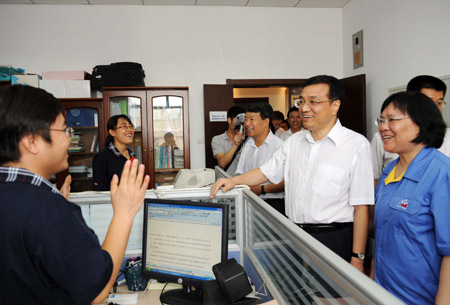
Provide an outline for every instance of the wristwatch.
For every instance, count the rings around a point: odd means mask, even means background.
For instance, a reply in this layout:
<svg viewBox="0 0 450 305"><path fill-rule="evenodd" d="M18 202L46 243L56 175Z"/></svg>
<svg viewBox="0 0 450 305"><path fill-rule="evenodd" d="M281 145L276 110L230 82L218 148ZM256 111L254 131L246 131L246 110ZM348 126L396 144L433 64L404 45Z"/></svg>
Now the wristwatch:
<svg viewBox="0 0 450 305"><path fill-rule="evenodd" d="M266 193L264 189L264 185L261 185L261 195L265 195Z"/></svg>
<svg viewBox="0 0 450 305"><path fill-rule="evenodd" d="M359 260L364 261L365 257L365 254L363 253L358 253L352 252L352 257L358 258Z"/></svg>

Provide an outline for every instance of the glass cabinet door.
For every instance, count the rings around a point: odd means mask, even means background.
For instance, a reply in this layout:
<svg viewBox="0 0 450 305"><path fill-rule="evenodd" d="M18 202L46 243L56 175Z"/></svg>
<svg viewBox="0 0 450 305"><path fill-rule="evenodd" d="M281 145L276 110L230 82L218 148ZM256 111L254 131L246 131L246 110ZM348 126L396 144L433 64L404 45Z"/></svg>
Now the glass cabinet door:
<svg viewBox="0 0 450 305"><path fill-rule="evenodd" d="M115 97L111 97L109 100L109 117L116 115L125 114L130 118L131 122L135 127L134 137L133 142L131 147L129 147L139 161L139 163L143 163L142 150L142 120L141 116L142 110L142 103L141 98L136 97L124 96L119 96ZM107 127L105 132L108 132Z"/></svg>
<svg viewBox="0 0 450 305"><path fill-rule="evenodd" d="M96 108L79 107L77 108L70 108L66 109L66 122L68 127L72 127L75 131L68 150L69 154L69 165L68 172L72 177L71 192L77 192L91 190L93 189L92 180L92 161L94 157L99 151L99 130L98 126L99 114Z"/></svg>
<svg viewBox="0 0 450 305"><path fill-rule="evenodd" d="M154 157L155 179L155 187L168 186L174 183L175 177L179 170L185 167L184 161L185 157L183 119L183 98L178 96L166 95L160 96L152 97L153 121Z"/></svg>

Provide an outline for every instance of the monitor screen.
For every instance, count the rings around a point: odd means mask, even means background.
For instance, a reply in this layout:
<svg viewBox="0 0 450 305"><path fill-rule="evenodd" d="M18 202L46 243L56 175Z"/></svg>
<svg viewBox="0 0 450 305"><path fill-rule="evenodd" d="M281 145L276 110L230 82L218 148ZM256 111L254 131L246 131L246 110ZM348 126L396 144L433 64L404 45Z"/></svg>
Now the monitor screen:
<svg viewBox="0 0 450 305"><path fill-rule="evenodd" d="M142 252L143 266L143 277L182 284L188 286L202 287L204 281L214 280L215 278L212 270L212 266L227 259L228 249L228 206L224 204L201 202L194 202L187 200L175 200L145 199L144 216L143 253Z"/></svg>

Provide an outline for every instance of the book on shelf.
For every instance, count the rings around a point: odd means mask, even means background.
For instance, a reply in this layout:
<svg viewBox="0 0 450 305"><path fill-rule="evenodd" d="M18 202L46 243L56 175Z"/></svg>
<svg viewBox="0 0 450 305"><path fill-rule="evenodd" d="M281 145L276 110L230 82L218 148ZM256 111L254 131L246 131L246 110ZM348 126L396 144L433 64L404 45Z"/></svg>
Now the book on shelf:
<svg viewBox="0 0 450 305"><path fill-rule="evenodd" d="M180 161L179 159L180 155L177 151L177 156L175 152L180 149L175 147L172 145L162 145L155 149L155 165L156 169L172 168L176 168L177 166L175 165L180 165ZM182 151L181 154L182 164L184 164L184 161Z"/></svg>
<svg viewBox="0 0 450 305"><path fill-rule="evenodd" d="M98 135L94 134L92 140L90 152L96 152L97 142L97 136Z"/></svg>

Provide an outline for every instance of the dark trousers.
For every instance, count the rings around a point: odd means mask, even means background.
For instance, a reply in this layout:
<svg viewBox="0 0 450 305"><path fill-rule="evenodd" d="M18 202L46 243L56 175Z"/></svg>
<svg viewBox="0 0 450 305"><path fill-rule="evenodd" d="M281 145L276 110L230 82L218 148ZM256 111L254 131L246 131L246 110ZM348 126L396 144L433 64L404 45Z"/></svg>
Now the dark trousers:
<svg viewBox="0 0 450 305"><path fill-rule="evenodd" d="M298 224L300 227L323 244L344 259L350 262L351 258L353 242L353 223L346 223L344 224L335 224L338 226L335 228L321 228L319 224L315 229L314 225L304 225Z"/></svg>
<svg viewBox="0 0 450 305"><path fill-rule="evenodd" d="M275 209L283 215L286 216L285 213L285 202L284 198L267 198L263 200L266 202Z"/></svg>

